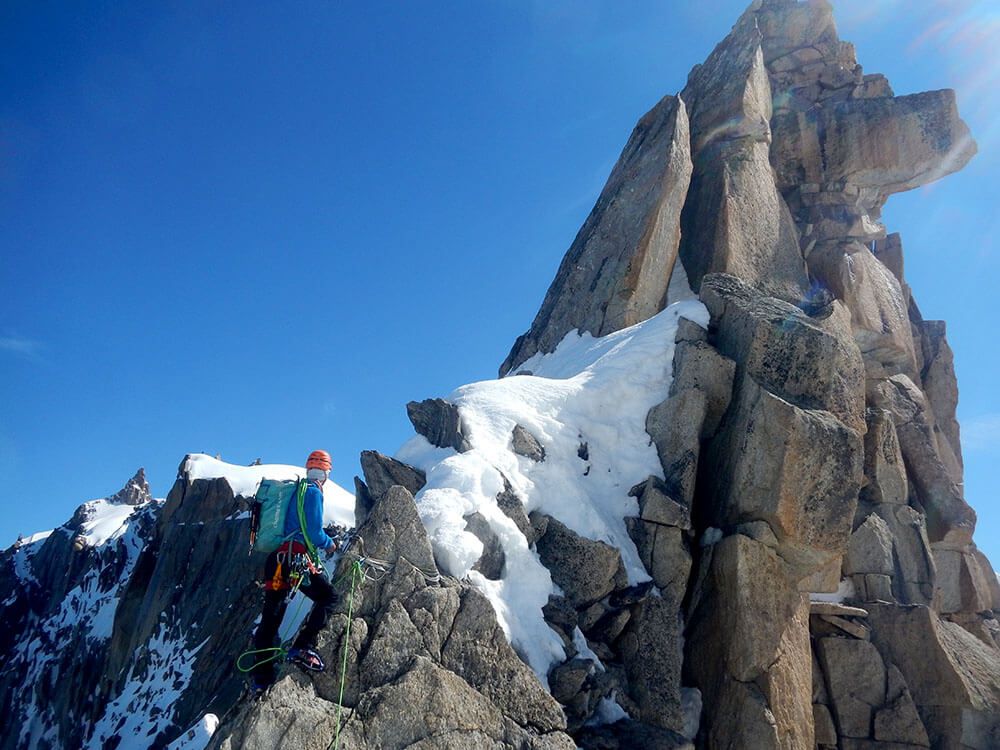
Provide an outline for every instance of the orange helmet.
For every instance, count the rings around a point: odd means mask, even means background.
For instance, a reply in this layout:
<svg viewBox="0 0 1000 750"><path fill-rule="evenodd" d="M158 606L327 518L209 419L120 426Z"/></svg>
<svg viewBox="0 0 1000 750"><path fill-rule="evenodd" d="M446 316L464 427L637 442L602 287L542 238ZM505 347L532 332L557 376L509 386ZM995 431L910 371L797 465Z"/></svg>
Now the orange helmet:
<svg viewBox="0 0 1000 750"><path fill-rule="evenodd" d="M316 450L310 454L306 462L306 468L309 469L317 468L326 471L330 471L332 467L331 457L325 450Z"/></svg>

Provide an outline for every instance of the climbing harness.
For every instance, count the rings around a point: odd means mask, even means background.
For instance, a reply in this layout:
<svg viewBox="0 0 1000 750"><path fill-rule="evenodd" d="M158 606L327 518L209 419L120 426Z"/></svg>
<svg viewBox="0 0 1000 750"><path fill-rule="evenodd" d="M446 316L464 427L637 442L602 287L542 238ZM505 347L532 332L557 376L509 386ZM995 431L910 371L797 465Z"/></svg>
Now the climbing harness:
<svg viewBox="0 0 1000 750"><path fill-rule="evenodd" d="M276 560L277 564L273 575L267 580L260 584L265 590L272 591L288 590L303 585L308 585L310 576L319 574L321 570L307 553L307 547L300 542L294 541L283 544L276 553ZM286 567L289 572L285 575Z"/></svg>

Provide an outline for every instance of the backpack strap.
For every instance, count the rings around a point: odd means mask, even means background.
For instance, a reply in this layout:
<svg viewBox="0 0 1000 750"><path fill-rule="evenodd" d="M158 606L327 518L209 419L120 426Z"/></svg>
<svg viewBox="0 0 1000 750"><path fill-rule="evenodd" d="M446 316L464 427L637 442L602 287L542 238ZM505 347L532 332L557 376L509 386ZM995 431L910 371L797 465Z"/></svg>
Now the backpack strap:
<svg viewBox="0 0 1000 750"><path fill-rule="evenodd" d="M306 547L310 557L315 561L319 560L318 553L308 534L304 508L304 500L305 494L308 484L308 480L300 479L297 489L297 512L300 526Z"/></svg>

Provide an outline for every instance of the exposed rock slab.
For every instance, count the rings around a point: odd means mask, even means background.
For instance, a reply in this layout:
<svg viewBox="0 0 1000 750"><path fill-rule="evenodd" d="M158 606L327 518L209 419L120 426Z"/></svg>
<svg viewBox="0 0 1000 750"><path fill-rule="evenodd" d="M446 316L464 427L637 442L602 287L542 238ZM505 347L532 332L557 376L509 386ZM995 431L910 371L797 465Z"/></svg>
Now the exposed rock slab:
<svg viewBox="0 0 1000 750"><path fill-rule="evenodd" d="M906 298L899 283L889 270L858 240L822 243L809 253L808 262L810 273L832 291L836 297L844 302L851 314L851 325L855 340L870 371L874 370L877 375L903 373L911 375L916 372L916 360Z"/></svg>
<svg viewBox="0 0 1000 750"><path fill-rule="evenodd" d="M537 352L552 352L565 334L574 329L601 336L645 320L663 309L680 238L680 213L690 182L691 165L687 111L682 100L668 95L638 122L595 206L568 251L529 331L518 339L500 369L501 376L514 369Z"/></svg>
<svg viewBox="0 0 1000 750"><path fill-rule="evenodd" d="M746 377L725 430L712 442L707 462L713 467L709 479L715 516L723 525L764 519L776 534L783 558L799 567L799 578L814 572L843 551L850 534L862 471L861 438L828 412L802 410L763 389L753 380Z"/></svg>
<svg viewBox="0 0 1000 750"><path fill-rule="evenodd" d="M736 361L737 384L746 373L766 389L801 408L827 410L860 435L865 433L864 408L864 366L845 316L833 314L823 320L811 318L793 305L763 294L733 276L718 274L706 278L700 295L711 313L712 323L716 330L716 348L724 355Z"/></svg>
<svg viewBox="0 0 1000 750"><path fill-rule="evenodd" d="M868 409L866 413L867 432L864 439L865 461L865 483L861 490L861 500L867 503L894 503L905 504L908 499L908 481L899 443L891 413L881 409Z"/></svg>
<svg viewBox="0 0 1000 750"><path fill-rule="evenodd" d="M621 637L619 646L629 683L630 695L637 704L638 714L635 718L652 725L678 732L683 731L684 717L681 708L681 679L682 645L679 601L673 598L647 597L633 607L628 625Z"/></svg>
<svg viewBox="0 0 1000 750"><path fill-rule="evenodd" d="M886 409L892 414L909 477L927 513L927 529L931 541L941 540L970 542L977 515L964 501L959 487L955 484L940 457L934 430L933 415L929 411L924 395L906 375L897 375L877 384L870 393L876 406Z"/></svg>
<svg viewBox="0 0 1000 750"><path fill-rule="evenodd" d="M982 738L996 737L995 731L1000 725L1000 651L985 644L956 624L939 620L932 610L923 606L870 605L869 611L873 629L873 641L885 658L892 661L902 672L924 724L932 747L989 747Z"/></svg>
<svg viewBox="0 0 1000 750"><path fill-rule="evenodd" d="M811 658L808 643L808 602L797 590L793 570L770 548L739 533L722 539L702 561L705 573L699 578L687 631L686 667L705 696L705 705L716 707L705 718L709 747L803 747L812 745Z"/></svg>

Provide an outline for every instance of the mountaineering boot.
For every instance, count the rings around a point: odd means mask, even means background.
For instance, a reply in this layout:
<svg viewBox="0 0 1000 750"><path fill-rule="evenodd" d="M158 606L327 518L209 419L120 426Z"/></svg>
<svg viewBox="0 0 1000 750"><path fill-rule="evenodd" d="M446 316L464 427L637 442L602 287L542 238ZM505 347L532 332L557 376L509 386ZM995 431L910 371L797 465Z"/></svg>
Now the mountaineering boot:
<svg viewBox="0 0 1000 750"><path fill-rule="evenodd" d="M325 670L325 665L321 657L314 649L308 648L292 648L288 653L288 661L295 664L308 671L321 672Z"/></svg>

